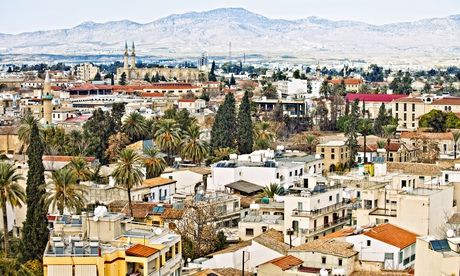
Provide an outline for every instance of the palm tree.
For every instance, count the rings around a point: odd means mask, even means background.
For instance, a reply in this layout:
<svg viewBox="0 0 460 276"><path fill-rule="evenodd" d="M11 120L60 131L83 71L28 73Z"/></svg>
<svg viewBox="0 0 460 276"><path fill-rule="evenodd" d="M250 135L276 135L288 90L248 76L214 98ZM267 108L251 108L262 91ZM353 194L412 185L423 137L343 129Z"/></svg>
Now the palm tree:
<svg viewBox="0 0 460 276"><path fill-rule="evenodd" d="M307 134L305 137L306 146L307 146L309 154L311 155L313 151L313 150L319 142L316 136L312 134Z"/></svg>
<svg viewBox="0 0 460 276"><path fill-rule="evenodd" d="M141 156L140 156L131 149L127 148L123 149L118 156L117 161L116 167L112 174L115 180L116 184L123 187L127 189L128 196L128 200L131 218L133 216L131 201L131 189L136 186L140 185L142 183L143 173L141 169L142 160Z"/></svg>
<svg viewBox="0 0 460 276"><path fill-rule="evenodd" d="M152 147L145 149L144 152L144 156L145 154L143 161L146 168L146 177L148 178L159 177L166 167L166 162L164 158L162 153L156 149Z"/></svg>
<svg viewBox="0 0 460 276"><path fill-rule="evenodd" d="M393 137L395 132L396 132L397 126L395 125L386 125L384 126L383 127L384 137L391 139Z"/></svg>
<svg viewBox="0 0 460 276"><path fill-rule="evenodd" d="M381 149L385 148L386 142L383 140L378 140L377 142L377 146L380 150Z"/></svg>
<svg viewBox="0 0 460 276"><path fill-rule="evenodd" d="M208 152L206 147L200 139L201 132L199 126L193 123L187 130L185 134L185 138L181 144L181 149L182 147L181 153L183 157L192 160L193 163L198 164L205 158Z"/></svg>
<svg viewBox="0 0 460 276"><path fill-rule="evenodd" d="M132 142L137 141L143 138L147 133L147 125L145 119L140 113L136 112L133 112L128 115L128 117L124 120L122 128L123 132L127 134Z"/></svg>
<svg viewBox="0 0 460 276"><path fill-rule="evenodd" d="M34 117L30 115L27 116L21 120L21 124L18 130L18 137L21 142L21 146L19 152L19 153L23 153L27 148L30 142L30 135L32 127L35 124L39 125Z"/></svg>
<svg viewBox="0 0 460 276"><path fill-rule="evenodd" d="M275 183L270 183L269 186L264 187L263 190L263 194L266 196L270 198L274 198L275 195L278 195L282 193L282 188L279 184Z"/></svg>
<svg viewBox="0 0 460 276"><path fill-rule="evenodd" d="M122 132L118 132L114 134L113 134L109 137L108 144L108 146L106 150L106 155L108 159L109 160L113 160L119 153L119 152L129 144L129 140L128 135Z"/></svg>
<svg viewBox="0 0 460 276"><path fill-rule="evenodd" d="M76 176L71 170L67 168L63 168L52 173L52 179L51 183L47 185L47 192L45 196L45 202L46 206L51 207L53 212L57 209L61 216L66 208L72 211L76 211L84 207L85 203L85 196L87 192L82 185L78 185Z"/></svg>
<svg viewBox="0 0 460 276"><path fill-rule="evenodd" d="M18 181L24 179L20 174L16 172L17 169L10 164L1 161L0 166L0 203L2 210L3 216L4 238L4 244L5 254L7 255L9 251L8 236L8 226L7 209L7 205L10 205L12 207L21 207L23 202L25 202L26 195L24 190L18 183Z"/></svg>
<svg viewBox="0 0 460 276"><path fill-rule="evenodd" d="M180 129L178 125L175 120L171 119L165 119L160 122L158 128L155 134L155 141L161 150L167 152L167 159L169 164L171 164L171 156L173 152L180 143L181 139Z"/></svg>
<svg viewBox="0 0 460 276"><path fill-rule="evenodd" d="M236 153L236 150L228 147L224 148L219 148L214 151L214 156L212 160L213 163L218 162L222 160L227 160L229 159L229 155L232 154Z"/></svg>
<svg viewBox="0 0 460 276"><path fill-rule="evenodd" d="M257 148L260 149L265 149L269 147L275 136L273 132L270 129L270 123L265 121L264 121L255 125L254 132L254 140Z"/></svg>
<svg viewBox="0 0 460 276"><path fill-rule="evenodd" d="M85 148L82 132L81 132L77 130L71 130L66 136L65 140L66 145L64 146L65 148L66 154L72 156L76 156L81 154L84 152Z"/></svg>
<svg viewBox="0 0 460 276"><path fill-rule="evenodd" d="M452 134L453 134L454 150L454 159L456 159L457 153L457 145L458 141L460 138L460 131L453 131Z"/></svg>
<svg viewBox="0 0 460 276"><path fill-rule="evenodd" d="M90 178L91 173L90 169L84 157L80 156L76 156L75 158L74 156L66 166L74 175L76 178L77 184L79 184L81 180L82 181L86 181Z"/></svg>
<svg viewBox="0 0 460 276"><path fill-rule="evenodd" d="M362 120L360 126L360 131L363 136L364 148L364 154L363 161L364 165L367 161L366 159L367 143L367 135L369 135L372 131L373 127L372 123L370 119L365 118L363 119Z"/></svg>

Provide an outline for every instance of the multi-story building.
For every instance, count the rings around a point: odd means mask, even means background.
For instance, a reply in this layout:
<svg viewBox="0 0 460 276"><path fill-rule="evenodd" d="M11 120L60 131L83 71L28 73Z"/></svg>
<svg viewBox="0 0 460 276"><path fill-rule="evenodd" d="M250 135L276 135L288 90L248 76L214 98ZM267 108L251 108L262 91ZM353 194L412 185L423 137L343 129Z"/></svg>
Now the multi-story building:
<svg viewBox="0 0 460 276"><path fill-rule="evenodd" d="M408 130L415 131L418 127L420 117L429 111L428 106L424 103L422 99L409 96L403 98L397 99L392 102L392 116L398 120L398 130Z"/></svg>
<svg viewBox="0 0 460 276"><path fill-rule="evenodd" d="M149 202L170 202L172 195L176 193L176 180L160 177L155 177L143 181L142 185L133 188L131 192L131 196L132 200L135 200Z"/></svg>
<svg viewBox="0 0 460 276"><path fill-rule="evenodd" d="M320 97L319 92L322 81L311 80L292 79L288 81L278 81L278 90L282 97L289 97L301 99L317 98Z"/></svg>
<svg viewBox="0 0 460 276"><path fill-rule="evenodd" d="M291 99L267 99L264 97L260 99L253 100L253 102L256 106L260 113L268 113L273 112L278 104L280 105L283 112L283 115L287 115L291 117L301 117L306 115L307 105L306 101L303 99L299 100Z"/></svg>
<svg viewBox="0 0 460 276"><path fill-rule="evenodd" d="M78 65L76 68L76 72L77 78L82 80L87 81L94 80L94 79L98 72L99 74L99 67L96 66L90 63L85 63Z"/></svg>
<svg viewBox="0 0 460 276"><path fill-rule="evenodd" d="M325 178L316 176L304 176L300 185L290 189L291 193L283 197L284 201L284 234L285 242L294 245L299 245L319 238L322 236L340 229L350 220L348 217L348 204L343 197L343 188L332 181L328 182Z"/></svg>
<svg viewBox="0 0 460 276"><path fill-rule="evenodd" d="M178 108L181 109L185 109L191 113L191 114L202 113L204 108L206 107L206 103L205 100L201 99L179 99L178 102Z"/></svg>
<svg viewBox="0 0 460 276"><path fill-rule="evenodd" d="M352 93L348 93L345 98L350 104L357 100L359 101L359 108L362 113L363 103L364 101L365 112L363 113L371 119L375 119L378 116L381 105L384 104L385 110L391 115L392 106L391 102L394 100L407 97L406 95L392 94L366 94Z"/></svg>
<svg viewBox="0 0 460 276"><path fill-rule="evenodd" d="M316 154L320 156L323 160L323 165L324 171L329 172L335 172L339 164L343 165L349 162L349 148L346 146L344 141L339 140L335 141L331 141L324 143L318 144L316 147Z"/></svg>
<svg viewBox="0 0 460 276"><path fill-rule="evenodd" d="M443 239L437 239L432 236L417 237L416 245L415 274L416 276L441 275L459 275L460 271L460 235L454 235Z"/></svg>
<svg viewBox="0 0 460 276"><path fill-rule="evenodd" d="M244 241L251 239L261 234L269 229L274 229L281 232L284 232L284 202L277 202L273 199L263 198L257 203L252 204L247 212L246 210L239 223L239 238Z"/></svg>
<svg viewBox="0 0 460 276"><path fill-rule="evenodd" d="M363 80L362 79L352 78L348 78L344 79L336 78L338 79L333 79L328 81L329 85L334 85L344 83L346 91L349 92L358 92L361 88L363 84Z"/></svg>
<svg viewBox="0 0 460 276"><path fill-rule="evenodd" d="M43 257L44 276L92 276L117 275L168 276L172 275L177 276L181 275L182 253L181 237L167 229L149 226L139 223L133 224L129 220L125 220L123 215L119 213L96 212L96 214L83 214L79 216L57 216L53 222L54 227L51 232L50 238Z"/></svg>

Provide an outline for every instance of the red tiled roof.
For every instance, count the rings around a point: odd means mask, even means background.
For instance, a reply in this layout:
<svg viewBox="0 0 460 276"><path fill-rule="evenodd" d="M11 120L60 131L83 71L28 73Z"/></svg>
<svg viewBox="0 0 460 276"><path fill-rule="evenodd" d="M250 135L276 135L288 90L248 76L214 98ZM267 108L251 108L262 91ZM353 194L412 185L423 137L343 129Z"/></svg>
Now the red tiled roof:
<svg viewBox="0 0 460 276"><path fill-rule="evenodd" d="M42 158L43 161L58 162L69 162L75 157L73 156L58 156L44 155ZM95 157L82 157L88 162L93 162L95 159Z"/></svg>
<svg viewBox="0 0 460 276"><path fill-rule="evenodd" d="M342 80L344 81L345 85L358 85L363 83L364 82L360 79L350 78L346 79L333 79L328 81L329 83L334 84L341 84Z"/></svg>
<svg viewBox="0 0 460 276"><path fill-rule="evenodd" d="M183 209L179 209L167 208L169 209L165 209L165 210L161 216L164 219L180 219L183 217L185 210Z"/></svg>
<svg viewBox="0 0 460 276"><path fill-rule="evenodd" d="M148 92L143 92L138 95L141 97L164 97L166 96L162 93Z"/></svg>
<svg viewBox="0 0 460 276"><path fill-rule="evenodd" d="M410 139L418 137L424 138L432 140L453 140L453 136L452 132L443 132L439 133L431 132L410 132L406 131L408 132L403 132L400 134L400 138L405 139Z"/></svg>
<svg viewBox="0 0 460 276"><path fill-rule="evenodd" d="M423 102L422 100L418 98L408 97L404 97L402 98L396 99L393 101L398 102L412 102L416 103L417 102L421 103Z"/></svg>
<svg viewBox="0 0 460 276"><path fill-rule="evenodd" d="M150 187L154 187L172 184L177 182L177 181L172 179L160 177L157 177L153 178L147 179L143 181L142 185L135 188L132 190L137 190L146 188Z"/></svg>
<svg viewBox="0 0 460 276"><path fill-rule="evenodd" d="M281 256L283 257L276 258L265 263L265 264L270 263L282 269L283 271L291 268L294 267L301 265L303 262L302 260L295 257L291 255L286 255L288 256Z"/></svg>
<svg viewBox="0 0 460 276"><path fill-rule="evenodd" d="M91 119L92 115L81 115L83 116L74 117L70 118L68 118L63 122L70 123L81 123L87 121L90 117Z"/></svg>
<svg viewBox="0 0 460 276"><path fill-rule="evenodd" d="M432 104L433 105L460 105L460 97L443 97L445 98L438 99L433 101Z"/></svg>
<svg viewBox="0 0 460 276"><path fill-rule="evenodd" d="M407 97L406 95L390 94L359 94L349 93L346 95L346 99L350 102L355 101L353 100L358 99L359 101L372 102L383 102L387 103L397 99Z"/></svg>
<svg viewBox="0 0 460 276"><path fill-rule="evenodd" d="M147 258L159 251L158 249L150 247L141 244L137 244L133 246L125 251L126 255L130 256L141 257Z"/></svg>
<svg viewBox="0 0 460 276"><path fill-rule="evenodd" d="M367 236L402 249L403 249L415 243L417 235L413 233L403 229L391 224L382 224L375 227L368 231L365 231L363 234Z"/></svg>
<svg viewBox="0 0 460 276"><path fill-rule="evenodd" d="M178 100L178 102L194 102L197 100L195 99L182 99Z"/></svg>

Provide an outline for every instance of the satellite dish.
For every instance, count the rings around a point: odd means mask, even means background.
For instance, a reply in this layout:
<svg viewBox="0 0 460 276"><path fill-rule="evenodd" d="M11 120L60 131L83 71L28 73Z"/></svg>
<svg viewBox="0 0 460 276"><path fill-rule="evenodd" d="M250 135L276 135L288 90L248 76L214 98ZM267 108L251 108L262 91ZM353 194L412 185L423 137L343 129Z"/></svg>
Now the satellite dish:
<svg viewBox="0 0 460 276"><path fill-rule="evenodd" d="M450 238L454 237L455 234L454 230L450 229L449 228L446 232L447 237Z"/></svg>
<svg viewBox="0 0 460 276"><path fill-rule="evenodd" d="M154 232L155 232L156 235L161 235L162 233L162 229L160 228L156 228Z"/></svg>
<svg viewBox="0 0 460 276"><path fill-rule="evenodd" d="M94 216L93 219L94 222L96 222L100 219L99 218L98 216Z"/></svg>

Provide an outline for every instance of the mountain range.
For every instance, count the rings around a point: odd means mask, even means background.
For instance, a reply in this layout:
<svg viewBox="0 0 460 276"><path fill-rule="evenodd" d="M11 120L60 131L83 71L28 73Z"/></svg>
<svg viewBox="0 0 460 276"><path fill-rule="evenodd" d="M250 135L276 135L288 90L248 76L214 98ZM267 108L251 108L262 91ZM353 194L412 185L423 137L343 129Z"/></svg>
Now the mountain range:
<svg viewBox="0 0 460 276"><path fill-rule="evenodd" d="M133 22L128 20L114 21L104 23L86 22L73 28L12 34L0 34L0 52L3 56L32 55L60 55L64 56L87 55L114 55L118 56L123 54L125 41L136 43L136 52L139 56L172 57L198 56L201 52L206 51L211 55L227 56L229 51L229 42L231 42L233 56L245 54L259 54L267 56L278 56L288 55L298 58L313 59L325 59L358 58L368 59L379 58L396 59L406 58L415 61L428 58L439 59L456 59L460 53L460 15L453 15L448 17L425 19L417 21L379 25L375 25L354 21L333 21L316 17L294 20L272 19L241 8L223 8L204 12L194 12L172 15L144 24Z"/></svg>

